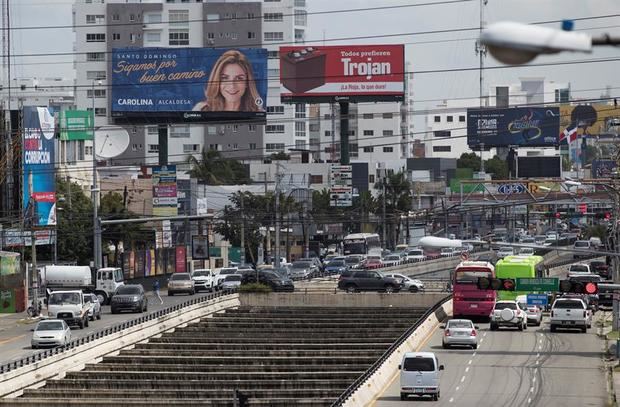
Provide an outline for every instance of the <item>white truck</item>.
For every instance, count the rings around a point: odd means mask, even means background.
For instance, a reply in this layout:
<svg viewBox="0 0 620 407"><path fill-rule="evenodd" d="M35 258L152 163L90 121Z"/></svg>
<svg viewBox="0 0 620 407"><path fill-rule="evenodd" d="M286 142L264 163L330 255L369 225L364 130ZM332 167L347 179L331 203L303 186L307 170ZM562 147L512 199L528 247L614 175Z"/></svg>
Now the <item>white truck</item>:
<svg viewBox="0 0 620 407"><path fill-rule="evenodd" d="M591 325L591 314L585 302L581 298L562 297L555 300L552 307L550 317L550 331L555 332L557 328L566 329L580 329L584 334Z"/></svg>
<svg viewBox="0 0 620 407"><path fill-rule="evenodd" d="M53 265L51 266L45 266L41 271L41 280L45 286L49 291L70 290L82 290L88 292L92 292L98 297L99 301L102 305L107 304L118 287L124 285L124 277L121 268L102 268L96 271L94 283L90 267L86 266L69 266Z"/></svg>
<svg viewBox="0 0 620 407"><path fill-rule="evenodd" d="M54 319L62 319L69 325L78 325L80 329L88 326L90 305L84 299L84 293L79 290L63 290L51 292L48 298L48 317Z"/></svg>

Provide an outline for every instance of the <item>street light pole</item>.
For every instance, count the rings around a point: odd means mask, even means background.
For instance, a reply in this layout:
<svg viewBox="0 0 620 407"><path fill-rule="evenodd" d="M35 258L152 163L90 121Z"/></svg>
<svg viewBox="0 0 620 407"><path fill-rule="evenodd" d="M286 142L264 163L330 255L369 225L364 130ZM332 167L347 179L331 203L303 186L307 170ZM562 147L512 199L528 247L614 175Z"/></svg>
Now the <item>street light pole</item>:
<svg viewBox="0 0 620 407"><path fill-rule="evenodd" d="M93 239L93 252L94 260L93 262L95 270L101 268L101 257L99 240L100 238L100 228L98 216L98 200L97 173L96 146L95 127L95 81L93 80L91 85L92 115L91 129L92 131L92 182L91 193L93 205L93 226L94 230Z"/></svg>

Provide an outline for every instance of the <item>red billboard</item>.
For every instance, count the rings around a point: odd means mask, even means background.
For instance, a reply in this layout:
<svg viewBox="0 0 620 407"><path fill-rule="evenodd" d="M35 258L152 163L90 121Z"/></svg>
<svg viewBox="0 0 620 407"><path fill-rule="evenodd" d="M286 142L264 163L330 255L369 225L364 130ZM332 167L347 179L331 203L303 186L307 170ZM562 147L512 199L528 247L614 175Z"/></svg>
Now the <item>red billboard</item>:
<svg viewBox="0 0 620 407"><path fill-rule="evenodd" d="M404 45L350 45L348 46L293 46L280 48L280 80L285 89L281 94L281 102L307 102L311 103L341 101L402 101L404 96Z"/></svg>

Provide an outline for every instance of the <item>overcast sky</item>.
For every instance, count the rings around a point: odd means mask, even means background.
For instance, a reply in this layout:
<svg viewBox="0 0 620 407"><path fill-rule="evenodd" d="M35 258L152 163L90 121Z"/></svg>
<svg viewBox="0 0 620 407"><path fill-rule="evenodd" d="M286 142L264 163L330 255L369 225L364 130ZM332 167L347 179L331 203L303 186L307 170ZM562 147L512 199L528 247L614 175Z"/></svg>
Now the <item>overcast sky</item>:
<svg viewBox="0 0 620 407"><path fill-rule="evenodd" d="M479 90L478 71L432 72L438 70L478 67L478 59L474 52L476 31L460 31L438 34L410 35L417 32L479 27L479 0L452 4L354 12L349 11L309 15L307 40L311 43L321 44L323 39L374 37L325 42L329 44L357 43L361 44L406 43L406 58L411 62L414 74L415 110L437 105L437 100L459 97L477 97ZM620 2L616 0L490 0L484 10L486 23L509 20L529 23L564 19L589 18L576 23L576 29L582 29L595 35L607 32L620 36ZM599 97L606 85L612 86L612 95L620 94L618 75L620 64L617 60L596 63L549 66L492 69L485 71L485 84L517 82L520 77L543 77L556 82L570 82L574 97ZM12 28L40 26L70 26L72 21L70 0L12 0ZM13 32L13 51L14 55L29 54L72 53L73 33L70 27L57 29L17 30ZM59 63L72 60L70 56L51 58L34 57L28 60L19 59L13 69L16 76L25 77L30 76L45 77L56 76L73 77L71 63ZM438 0L403 1L399 0L307 0L308 12L347 10L361 8L427 3ZM544 63L614 57L620 56L620 49L598 47L592 54L564 54L536 58L535 63ZM485 64L490 67L499 65L488 55ZM615 15L607 18L588 17Z"/></svg>

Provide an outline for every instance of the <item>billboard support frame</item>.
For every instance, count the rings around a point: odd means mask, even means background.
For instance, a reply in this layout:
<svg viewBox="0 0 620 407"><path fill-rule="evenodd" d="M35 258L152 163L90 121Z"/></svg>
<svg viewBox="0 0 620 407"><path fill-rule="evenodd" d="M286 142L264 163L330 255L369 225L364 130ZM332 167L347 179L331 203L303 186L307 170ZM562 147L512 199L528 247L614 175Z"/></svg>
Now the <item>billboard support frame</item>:
<svg viewBox="0 0 620 407"><path fill-rule="evenodd" d="M345 101L339 101L340 109L340 142L341 146L340 165L348 165L350 161L349 152L349 102Z"/></svg>

